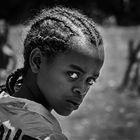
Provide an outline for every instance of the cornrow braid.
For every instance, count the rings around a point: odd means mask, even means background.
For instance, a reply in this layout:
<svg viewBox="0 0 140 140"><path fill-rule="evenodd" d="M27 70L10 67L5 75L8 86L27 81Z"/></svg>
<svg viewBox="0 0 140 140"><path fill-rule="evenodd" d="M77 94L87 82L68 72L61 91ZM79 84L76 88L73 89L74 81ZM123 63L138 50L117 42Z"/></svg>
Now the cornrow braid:
<svg viewBox="0 0 140 140"><path fill-rule="evenodd" d="M20 85L22 80L21 79L18 81L19 78L22 77L22 76L24 72L24 68L20 68L22 69L18 69L13 73L11 73L8 77L6 81L6 89L9 95L10 94L11 95L15 93L15 86L17 83L17 86Z"/></svg>
<svg viewBox="0 0 140 140"><path fill-rule="evenodd" d="M81 14L75 10L70 10L68 11L67 9L63 9L60 7L59 9L59 7L53 10L54 14L56 12L62 15L67 17L70 21L71 19L73 23L80 27L83 32L89 36L92 43L96 46L101 46L99 45L103 44L102 38L98 31L97 31L95 23L89 18L85 16L82 14Z"/></svg>
<svg viewBox="0 0 140 140"><path fill-rule="evenodd" d="M76 10L71 10L69 9L69 11L66 9L57 8L52 11L55 13L55 12L67 17L68 19L71 20L76 26L79 26L80 25L80 27L83 27L81 26L81 22L79 21L79 19L81 16L84 16L84 15L81 15L77 13L77 11ZM77 16L75 16L76 14ZM77 18L78 16L79 18ZM78 15L77 15L78 14Z"/></svg>
<svg viewBox="0 0 140 140"><path fill-rule="evenodd" d="M73 17L77 19L77 21L79 21L85 30L82 31L86 31L84 32L88 34L86 35L89 35L91 42L96 46L100 46L102 42L102 38L99 32L97 31L95 23L89 18L84 16L85 15L81 15L80 13L72 11L69 12L71 13ZM69 14L68 12L67 14Z"/></svg>
<svg viewBox="0 0 140 140"><path fill-rule="evenodd" d="M81 18L74 15L69 16L71 15L67 15L72 13L64 13L65 16L70 17L74 24L75 23L78 27L78 24L80 28L81 26L81 29L84 33L85 34L89 36L94 36L92 34L92 30L91 32L90 28L88 28L85 22L83 22L85 21L81 19ZM96 46L97 46L96 39L95 40L96 36L95 36L93 37L92 37L91 42ZM74 16L75 16L75 17L74 18ZM75 20L76 19L78 20Z"/></svg>

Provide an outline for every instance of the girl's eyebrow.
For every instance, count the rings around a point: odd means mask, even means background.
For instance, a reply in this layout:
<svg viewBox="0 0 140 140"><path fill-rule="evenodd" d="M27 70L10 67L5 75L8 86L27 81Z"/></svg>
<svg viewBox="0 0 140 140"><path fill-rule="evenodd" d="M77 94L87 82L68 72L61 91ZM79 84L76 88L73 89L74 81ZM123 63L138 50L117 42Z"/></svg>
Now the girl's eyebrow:
<svg viewBox="0 0 140 140"><path fill-rule="evenodd" d="M86 73L81 67L77 65L71 64L70 67L83 73Z"/></svg>

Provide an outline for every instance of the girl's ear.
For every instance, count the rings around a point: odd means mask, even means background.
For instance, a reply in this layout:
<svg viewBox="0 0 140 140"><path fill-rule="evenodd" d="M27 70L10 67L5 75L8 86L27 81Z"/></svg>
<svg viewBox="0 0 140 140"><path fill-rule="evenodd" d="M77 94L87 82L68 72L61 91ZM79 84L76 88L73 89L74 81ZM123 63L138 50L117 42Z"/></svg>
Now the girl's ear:
<svg viewBox="0 0 140 140"><path fill-rule="evenodd" d="M40 49L38 48L34 48L36 49L33 49L30 55L29 60L30 67L33 73L38 73L39 71L42 59L42 55Z"/></svg>

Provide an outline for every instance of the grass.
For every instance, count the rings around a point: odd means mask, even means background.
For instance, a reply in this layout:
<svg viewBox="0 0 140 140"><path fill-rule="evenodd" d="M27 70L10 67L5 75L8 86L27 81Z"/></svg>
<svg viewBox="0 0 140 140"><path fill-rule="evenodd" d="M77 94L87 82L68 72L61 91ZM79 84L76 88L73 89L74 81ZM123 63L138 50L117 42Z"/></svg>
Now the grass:
<svg viewBox="0 0 140 140"><path fill-rule="evenodd" d="M140 134L139 135L140 129L140 99L138 98L133 98L129 96L127 92L125 93L119 93L115 88L120 85L124 74L127 62L127 54L128 40L133 38L137 44L139 41L140 31L140 27L129 27L125 28L119 27L112 27L108 28L98 27L101 33L104 38L105 54L105 62L103 68L102 68L100 77L94 87L90 91L85 100L81 106L78 111L74 112L71 116L65 118L60 116L53 112L59 120L62 127L63 131L68 137L71 140L139 140ZM23 50L23 39L24 35L22 31L23 27L21 26L17 26L15 27L11 27L9 41L12 45L16 53L18 61L17 67L22 67L23 58L21 58L21 54Z"/></svg>

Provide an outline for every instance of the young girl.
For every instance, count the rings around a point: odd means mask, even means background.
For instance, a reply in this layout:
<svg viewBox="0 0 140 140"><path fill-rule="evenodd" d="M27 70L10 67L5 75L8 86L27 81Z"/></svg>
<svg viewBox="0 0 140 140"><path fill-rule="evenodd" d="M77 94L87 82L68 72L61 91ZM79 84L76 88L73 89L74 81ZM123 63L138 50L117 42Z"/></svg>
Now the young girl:
<svg viewBox="0 0 140 140"><path fill-rule="evenodd" d="M37 139L42 140L66 140L67 138L63 135L59 124L55 117L50 113L53 109L59 114L65 116L70 115L73 111L78 109L92 84L95 82L99 75L104 59L103 43L102 38L97 30L93 21L77 11L62 7L56 7L50 9L44 10L32 21L30 30L29 31L24 42L24 67L11 74L6 81L6 88L2 88L3 91L0 95L0 121L1 125L0 130L0 138L14 140L20 139L25 140Z"/></svg>

